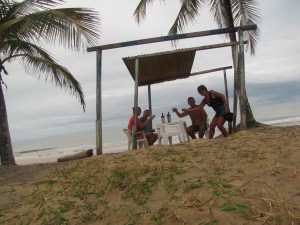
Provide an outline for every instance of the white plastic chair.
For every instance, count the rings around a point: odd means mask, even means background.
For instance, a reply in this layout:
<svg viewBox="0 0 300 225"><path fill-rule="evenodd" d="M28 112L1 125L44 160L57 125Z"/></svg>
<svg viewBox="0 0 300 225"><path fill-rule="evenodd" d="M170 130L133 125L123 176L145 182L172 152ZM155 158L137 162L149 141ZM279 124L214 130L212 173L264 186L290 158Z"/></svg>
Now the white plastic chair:
<svg viewBox="0 0 300 225"><path fill-rule="evenodd" d="M139 139L137 139L137 146L140 148L144 147L144 148L148 147L148 142L146 137L144 133L142 132L137 132L137 134L142 134L143 136L143 138ZM132 147L132 143L133 141L131 131L128 129L124 128L123 130L125 133L128 139L128 149L129 151Z"/></svg>
<svg viewBox="0 0 300 225"><path fill-rule="evenodd" d="M158 144L161 144L161 139L163 139L163 141L164 145L168 145L168 140L169 142L169 144L172 145L172 136L178 136L180 142L182 142L180 129L178 124L174 125L166 124L162 123L161 125L160 123L158 127L156 127L158 131Z"/></svg>

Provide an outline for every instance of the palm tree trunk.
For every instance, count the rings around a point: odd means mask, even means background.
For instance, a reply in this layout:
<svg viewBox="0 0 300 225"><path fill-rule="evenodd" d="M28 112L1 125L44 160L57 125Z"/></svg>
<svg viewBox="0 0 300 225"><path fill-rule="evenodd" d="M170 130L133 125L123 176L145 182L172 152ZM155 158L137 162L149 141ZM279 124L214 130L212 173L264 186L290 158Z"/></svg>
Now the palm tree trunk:
<svg viewBox="0 0 300 225"><path fill-rule="evenodd" d="M246 114L246 121L247 127L251 127L255 125L256 123L256 121L253 115L252 110L250 104L248 100L247 94L245 93L245 97L243 101L244 101ZM234 27L233 15L232 12L231 1L229 0L223 0L224 7L227 19L226 21L228 22L227 27ZM229 33L230 42L237 42L236 33ZM233 63L235 64L234 59L235 61L236 55L235 57L236 52L234 48L234 46L232 46L232 55ZM238 59L238 63L237 67L234 67L234 70L238 70L233 72L240 74L240 63ZM238 80L235 80L234 82L236 85L237 83L236 88L242 88L237 84L239 84ZM245 91L246 92L246 87L244 87ZM241 102L241 97L240 100Z"/></svg>
<svg viewBox="0 0 300 225"><path fill-rule="evenodd" d="M10 135L9 129L8 122L6 107L3 91L1 82L0 85L0 149L1 161L1 165L16 165L13 153Z"/></svg>

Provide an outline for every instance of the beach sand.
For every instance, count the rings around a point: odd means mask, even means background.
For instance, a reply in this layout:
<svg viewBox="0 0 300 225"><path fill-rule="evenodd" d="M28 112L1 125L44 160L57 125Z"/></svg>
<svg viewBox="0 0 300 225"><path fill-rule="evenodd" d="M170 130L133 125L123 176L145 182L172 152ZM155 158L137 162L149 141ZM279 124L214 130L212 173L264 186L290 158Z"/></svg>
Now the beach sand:
<svg viewBox="0 0 300 225"><path fill-rule="evenodd" d="M263 125L259 127L238 132L226 138L216 138L211 140L199 139L171 146L153 146L146 149L128 151L116 154L110 154L61 163L43 163L13 166L0 166L0 224L136 224L168 224L172 225L183 224L223 224L227 225L244 224L300 224L300 126L279 127Z"/></svg>

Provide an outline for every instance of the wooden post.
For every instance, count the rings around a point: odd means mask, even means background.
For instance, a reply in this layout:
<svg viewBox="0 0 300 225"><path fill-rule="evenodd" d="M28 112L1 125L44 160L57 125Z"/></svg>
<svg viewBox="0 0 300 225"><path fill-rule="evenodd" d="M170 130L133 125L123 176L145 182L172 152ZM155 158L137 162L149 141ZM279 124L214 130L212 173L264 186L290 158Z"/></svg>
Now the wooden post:
<svg viewBox="0 0 300 225"><path fill-rule="evenodd" d="M152 115L152 108L151 93L151 85L148 85L148 104L150 115ZM152 120L150 124L151 128L152 130Z"/></svg>
<svg viewBox="0 0 300 225"><path fill-rule="evenodd" d="M238 78L238 45L234 45L234 55L233 59L234 63L234 79L233 98L233 131L236 131L236 118L237 112L238 94L238 83L239 85Z"/></svg>
<svg viewBox="0 0 300 225"><path fill-rule="evenodd" d="M240 118L241 116L240 128L241 130L246 129L246 97L245 92L246 94L245 85L245 67L244 50L243 35L243 31L239 30L238 32L239 36L239 46L240 72L239 80L240 86L239 92L240 100Z"/></svg>
<svg viewBox="0 0 300 225"><path fill-rule="evenodd" d="M230 109L229 104L228 89L227 82L226 70L223 70L224 74L224 80L225 90L225 94L228 105L228 106ZM232 132L232 123L230 122L228 122L228 127L230 135Z"/></svg>
<svg viewBox="0 0 300 225"><path fill-rule="evenodd" d="M134 103L134 124L132 132L132 139L133 137L132 147L133 149L137 149L137 134L136 136L137 130L137 118L138 120L137 116L138 98L138 87L139 79L138 81L139 73L139 59L140 58L136 57L135 62L135 80Z"/></svg>
<svg viewBox="0 0 300 225"><path fill-rule="evenodd" d="M96 89L96 119L96 151L97 155L102 155L103 152L102 151L103 147L102 142L102 107L101 84L101 80L102 60L102 50L99 50L98 49L96 58L97 60L96 64L97 66Z"/></svg>
<svg viewBox="0 0 300 225"><path fill-rule="evenodd" d="M164 36L157 37L144 39L129 41L117 43L91 47L87 48L87 52L98 51L96 50L102 49L102 50L118 48L125 47L140 45L145 44L161 42L167 41L171 41L189 38L201 37L206 36L217 35L230 33L234 33L241 30L246 31L251 30L255 30L257 29L257 25L247 25L245 26L231 27L218 29L203 31L189 33L172 35Z"/></svg>

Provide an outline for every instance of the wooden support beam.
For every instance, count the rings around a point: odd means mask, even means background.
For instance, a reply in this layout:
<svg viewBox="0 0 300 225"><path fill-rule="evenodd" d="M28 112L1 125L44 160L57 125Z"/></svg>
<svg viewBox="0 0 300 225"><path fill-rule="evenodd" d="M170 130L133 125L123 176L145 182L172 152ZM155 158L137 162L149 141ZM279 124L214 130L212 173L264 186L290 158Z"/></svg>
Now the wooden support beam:
<svg viewBox="0 0 300 225"><path fill-rule="evenodd" d="M237 75L238 69L238 47L236 44L234 47L234 54L233 58L234 64L234 80L233 97L233 131L236 131L236 118L237 112L238 94L238 73Z"/></svg>
<svg viewBox="0 0 300 225"><path fill-rule="evenodd" d="M181 34L158 37L143 39L136 40L105 45L92 47L87 48L87 52L91 52L99 50L104 50L118 48L126 47L145 44L161 42L168 41L172 41L182 39L200 37L213 35L217 35L229 33L234 33L240 30L246 31L251 30L255 30L257 29L257 25L246 25L248 26L243 26L233 27L218 29L204 31L196 32Z"/></svg>
<svg viewBox="0 0 300 225"><path fill-rule="evenodd" d="M138 117L137 113L138 101L138 85L139 79L138 81L139 75L139 59L138 56L135 60L135 80L134 103L134 124L132 132L132 136L133 140L132 141L132 149L137 149L137 134L136 136L137 130L137 123Z"/></svg>
<svg viewBox="0 0 300 225"><path fill-rule="evenodd" d="M152 107L151 92L151 85L148 85L148 104L150 115L151 117L152 113ZM152 120L150 124L151 130L153 126L152 125Z"/></svg>
<svg viewBox="0 0 300 225"><path fill-rule="evenodd" d="M233 67L231 66L226 66L228 67L223 67L207 70L206 70L198 72L190 73L189 76L191 76L203 74L210 73L214 72L221 71L228 69L230 69Z"/></svg>
<svg viewBox="0 0 300 225"><path fill-rule="evenodd" d="M171 53L178 53L190 51L197 51L213 49L218 48L227 47L240 44L238 43L240 42L230 42L226 43L215 44L211 45L201 46L190 48L178 49L170 51L167 51L159 53L160 56L164 55L168 55ZM151 56L155 56L159 54L157 53L152 53L154 54L138 55L139 56L126 57L126 59L135 59L136 57L143 58L147 58ZM244 40L244 44L246 44L249 42L245 41Z"/></svg>
<svg viewBox="0 0 300 225"><path fill-rule="evenodd" d="M240 67L240 74L239 78L240 84L239 96L240 96L239 100L240 106L240 118L241 120L240 125L240 129L246 129L246 99L245 80L245 63L244 52L243 35L243 31L240 31L238 32L239 36L239 49Z"/></svg>
<svg viewBox="0 0 300 225"><path fill-rule="evenodd" d="M96 63L97 69L96 67L97 72L96 81L96 154L98 155L102 155L103 151L102 152L103 147L102 138L102 99L101 92L102 92L101 88L102 84L101 80L102 70L102 50L98 50L97 53L96 59Z"/></svg>
<svg viewBox="0 0 300 225"><path fill-rule="evenodd" d="M230 109L228 93L228 89L227 80L226 70L224 69L223 71L224 77L225 93L226 99L229 109ZM232 124L233 123L229 122L228 123L229 134L233 133L232 132Z"/></svg>

